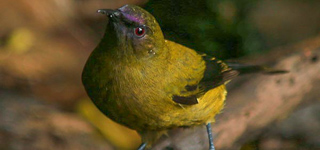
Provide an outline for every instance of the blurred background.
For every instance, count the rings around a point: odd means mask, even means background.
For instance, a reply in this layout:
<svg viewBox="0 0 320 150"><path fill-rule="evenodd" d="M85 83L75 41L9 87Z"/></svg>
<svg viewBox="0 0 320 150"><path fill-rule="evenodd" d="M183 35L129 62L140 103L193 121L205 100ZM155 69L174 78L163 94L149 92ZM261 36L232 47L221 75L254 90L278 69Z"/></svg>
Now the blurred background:
<svg viewBox="0 0 320 150"><path fill-rule="evenodd" d="M0 0L0 149L8 150L37 149L41 150L50 149L135 149L140 143L140 137L133 131L114 123L100 113L91 102L87 96L81 83L81 72L86 60L103 35L107 21L106 16L96 13L97 8L117 8L125 4L135 4L143 7L157 18L166 38L222 59L240 59L246 57L253 57L267 53L271 49L292 44L319 36L320 30L320 0L284 0L280 1L274 0L166 0L159 1L153 0L35 0L20 0L10 1ZM315 97L313 102L306 102L290 114L286 114L282 121L268 128L269 133L263 133L242 146L243 149L269 149L271 144L275 149L292 148L313 149L320 148L320 108L319 97Z"/></svg>

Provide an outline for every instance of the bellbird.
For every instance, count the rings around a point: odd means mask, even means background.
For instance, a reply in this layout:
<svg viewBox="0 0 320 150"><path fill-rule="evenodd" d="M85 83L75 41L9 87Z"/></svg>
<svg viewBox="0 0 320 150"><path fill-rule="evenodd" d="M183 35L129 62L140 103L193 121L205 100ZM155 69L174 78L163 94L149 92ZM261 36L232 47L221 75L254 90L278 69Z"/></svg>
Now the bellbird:
<svg viewBox="0 0 320 150"><path fill-rule="evenodd" d="M214 150L210 123L215 121L214 116L220 112L223 107L227 91L226 90L225 84L242 72L254 72L259 71L272 73L273 71L260 66L251 66L235 64L227 64L215 58L203 54L199 54L194 50L165 39L159 25L153 16L142 8L132 5L126 5L116 10L106 9L100 9L99 12L107 15L109 19L104 36L99 44L91 54L87 61L82 74L82 81L87 93L94 103L106 116L119 123L137 131L141 136L143 142L138 149L142 150L147 146L151 146L155 141L169 129L180 127L187 127L205 124L207 128L210 150Z"/></svg>

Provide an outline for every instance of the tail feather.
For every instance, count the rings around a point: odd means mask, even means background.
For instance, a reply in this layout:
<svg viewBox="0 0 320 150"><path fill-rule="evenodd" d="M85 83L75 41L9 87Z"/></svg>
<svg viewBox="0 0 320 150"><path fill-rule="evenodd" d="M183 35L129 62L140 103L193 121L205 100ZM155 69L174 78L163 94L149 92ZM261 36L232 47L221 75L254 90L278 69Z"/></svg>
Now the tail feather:
<svg viewBox="0 0 320 150"><path fill-rule="evenodd" d="M240 75L243 74L259 73L268 74L280 74L287 73L290 71L284 70L278 70L268 67L260 65L250 65L238 63L230 62L226 62L227 65L234 70L238 71Z"/></svg>

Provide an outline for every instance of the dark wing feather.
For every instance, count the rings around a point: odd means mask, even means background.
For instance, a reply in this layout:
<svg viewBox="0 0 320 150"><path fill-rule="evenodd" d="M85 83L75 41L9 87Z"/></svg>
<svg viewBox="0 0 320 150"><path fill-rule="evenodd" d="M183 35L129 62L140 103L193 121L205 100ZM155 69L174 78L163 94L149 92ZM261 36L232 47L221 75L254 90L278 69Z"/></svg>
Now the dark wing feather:
<svg viewBox="0 0 320 150"><path fill-rule="evenodd" d="M203 79L199 83L205 91L205 92L213 88L217 87L234 78L239 74L239 72L228 67L228 65L221 61L209 56L206 55L202 57L205 60L206 64L206 70L205 70Z"/></svg>
<svg viewBox="0 0 320 150"><path fill-rule="evenodd" d="M172 99L173 101L180 104L189 105L193 105L198 103L197 96L198 95L191 95L187 97L182 96L178 96L174 95Z"/></svg>

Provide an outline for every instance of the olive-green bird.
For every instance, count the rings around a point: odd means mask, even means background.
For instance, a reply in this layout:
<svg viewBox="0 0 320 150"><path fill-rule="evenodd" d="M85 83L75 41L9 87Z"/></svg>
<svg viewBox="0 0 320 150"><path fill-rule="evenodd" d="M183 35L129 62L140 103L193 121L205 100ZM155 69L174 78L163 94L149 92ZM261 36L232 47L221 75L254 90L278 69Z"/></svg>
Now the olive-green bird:
<svg viewBox="0 0 320 150"><path fill-rule="evenodd" d="M89 96L98 108L107 116L116 122L135 130L141 135L143 143L138 149L142 150L147 146L151 146L155 141L169 129L180 127L186 127L206 124L207 128L210 146L210 150L214 150L210 123L215 121L214 117L219 113L224 106L225 97L227 93L225 84L243 71L248 72L255 71L274 72L259 66L249 66L234 64L228 65L212 57L199 54L194 50L165 39L159 25L153 16L142 8L132 5L127 5L115 10L103 9L97 11L107 15L109 20L105 33L101 41L91 54L84 68L82 76L82 81Z"/></svg>

